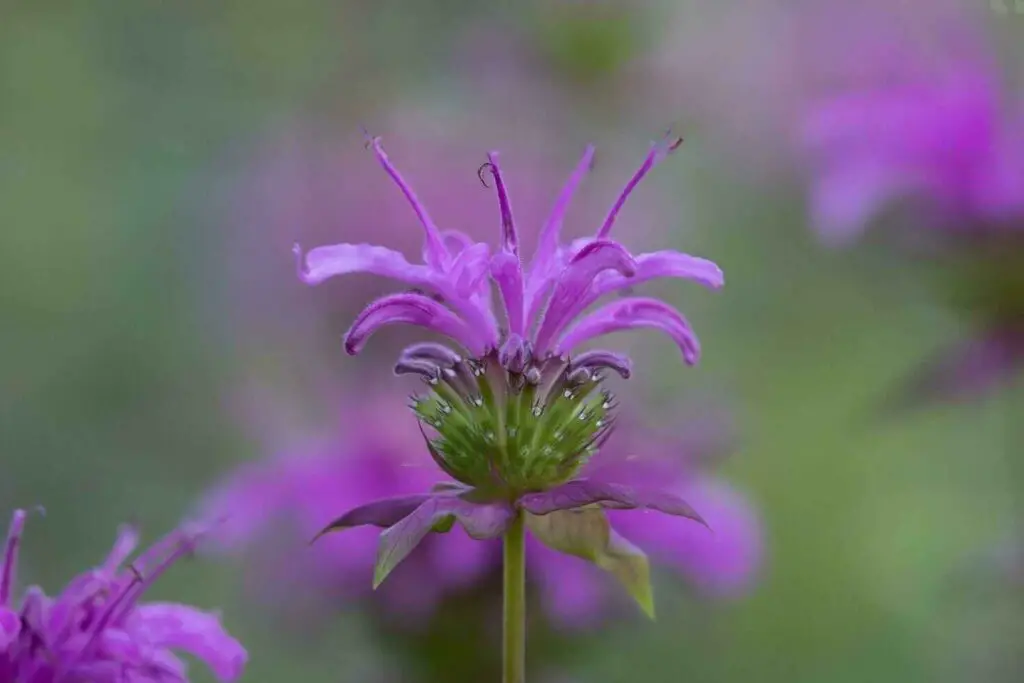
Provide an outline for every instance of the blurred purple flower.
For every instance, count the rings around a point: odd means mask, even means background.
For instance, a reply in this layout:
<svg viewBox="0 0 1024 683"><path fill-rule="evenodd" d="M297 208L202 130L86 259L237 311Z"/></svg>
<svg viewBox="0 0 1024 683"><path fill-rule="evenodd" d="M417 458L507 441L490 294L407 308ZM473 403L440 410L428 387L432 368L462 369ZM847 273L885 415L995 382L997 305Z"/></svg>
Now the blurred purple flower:
<svg viewBox="0 0 1024 683"><path fill-rule="evenodd" d="M837 93L811 109L805 133L814 171L812 188L812 219L827 241L843 244L859 234L880 211L899 199L914 200L927 226L972 232L995 229L1021 229L1024 225L1024 111L1007 114L996 75L983 64L955 63L925 79L884 83L872 88Z"/></svg>
<svg viewBox="0 0 1024 683"><path fill-rule="evenodd" d="M341 507L345 507L380 498L413 494L429 488L437 479L435 468L424 450L422 438L412 419L393 419L394 401L362 397L359 401L349 400L341 407L339 429L331 436L296 440L266 462L244 464L213 491L204 503L205 516L226 519L213 536L214 546L223 551L238 552L254 547L266 548L264 562L255 563L257 570L273 574L257 576L257 593L264 595L276 585L286 600L293 601L297 590L309 590L317 603L324 593L347 598L368 597L372 565L377 546L377 534L369 529L354 529L351 533L326 539L314 553L306 544ZM378 590L384 609L406 617L427 616L445 595L478 580L497 563L496 549L472 541L458 528L447 535L434 537L396 571L395 579Z"/></svg>
<svg viewBox="0 0 1024 683"><path fill-rule="evenodd" d="M888 209L899 208L901 245L923 253L939 274L945 295L975 326L968 335L925 365L896 396L897 403L918 403L923 399L963 400L984 395L1024 362L1024 137L1024 100L1006 90L984 35L965 7L940 1L933 6L918 5L912 21L926 23L928 31L905 40L899 33L906 25L894 24L887 5L866 4L854 30L843 24L843 51L854 63L833 69L826 93L812 100L803 119L802 140L810 172L810 218L826 243L845 246L858 237Z"/></svg>
<svg viewBox="0 0 1024 683"><path fill-rule="evenodd" d="M112 550L103 564L74 578L58 596L48 597L39 587L29 587L19 608L12 604L14 578L25 515L20 509L13 514L0 572L0 682L9 683L188 683L187 666L173 651L182 650L204 661L220 681L232 681L240 677L248 656L240 644L225 632L217 615L176 603L139 603L145 590L183 555L191 551L196 537L178 529L123 567L139 541L135 529L123 527Z"/></svg>
<svg viewBox="0 0 1024 683"><path fill-rule="evenodd" d="M672 570L704 596L719 598L741 597L752 587L763 559L763 533L758 513L743 494L705 471L704 462L720 457L727 450L726 435L719 427L704 421L687 423L678 435L654 434L648 431L620 427L599 454L589 462L585 473L591 480L620 482L639 487L668 490L691 503L707 522L710 529L670 517L611 510L608 514L615 528L627 539L649 553L656 562ZM545 605L561 624L582 625L596 620L609 604L608 581L591 565L552 551L539 543L531 543L527 561L545 596Z"/></svg>

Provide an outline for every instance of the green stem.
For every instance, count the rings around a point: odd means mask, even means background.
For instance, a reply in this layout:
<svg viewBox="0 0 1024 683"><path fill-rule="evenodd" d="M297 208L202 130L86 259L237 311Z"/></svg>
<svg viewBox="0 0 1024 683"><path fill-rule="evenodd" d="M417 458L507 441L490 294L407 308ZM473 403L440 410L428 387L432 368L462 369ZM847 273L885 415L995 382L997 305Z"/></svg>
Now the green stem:
<svg viewBox="0 0 1024 683"><path fill-rule="evenodd" d="M526 637L525 620L526 613L525 586L525 534L523 513L519 511L504 536L504 561L503 576L504 586L503 609L503 683L525 683L525 641Z"/></svg>

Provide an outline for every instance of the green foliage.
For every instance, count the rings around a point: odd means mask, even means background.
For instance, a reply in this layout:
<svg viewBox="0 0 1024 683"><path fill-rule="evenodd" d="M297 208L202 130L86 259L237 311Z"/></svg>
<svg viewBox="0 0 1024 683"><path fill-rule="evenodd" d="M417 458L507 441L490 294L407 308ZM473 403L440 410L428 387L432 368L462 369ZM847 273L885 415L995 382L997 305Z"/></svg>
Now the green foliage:
<svg viewBox="0 0 1024 683"><path fill-rule="evenodd" d="M654 619L655 611L648 560L645 554L611 529L605 511L598 507L587 507L553 512L542 516L526 515L527 526L538 539L550 548L591 562L614 576L625 588L648 617Z"/></svg>

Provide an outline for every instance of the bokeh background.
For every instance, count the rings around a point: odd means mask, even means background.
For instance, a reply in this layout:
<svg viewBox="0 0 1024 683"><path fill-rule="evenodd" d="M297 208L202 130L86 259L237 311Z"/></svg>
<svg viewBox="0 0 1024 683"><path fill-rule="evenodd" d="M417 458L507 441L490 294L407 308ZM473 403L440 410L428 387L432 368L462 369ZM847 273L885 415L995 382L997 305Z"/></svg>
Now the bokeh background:
<svg viewBox="0 0 1024 683"><path fill-rule="evenodd" d="M962 317L938 303L923 278L890 250L869 240L845 250L826 249L808 222L806 175L789 140L814 66L859 59L844 43L853 3L554 2L486 3L457 0L381 3L343 1L7 3L0 35L0 509L43 505L47 516L30 518L22 578L54 588L103 556L118 524L131 518L154 538L195 510L209 488L243 462L265 459L289 427L331 425L338 396L389 390L391 350L415 335L399 329L382 332L377 354L346 357L339 339L363 297L388 286L365 278L309 289L296 282L290 245L369 240L415 245L413 220L363 144L361 125L380 135L441 221L486 236L496 224L492 195L475 178L486 149L501 148L511 188L540 186L534 215L540 215L588 141L598 145L598 163L569 223L585 233L656 137L670 126L687 141L635 196L616 231L632 247L670 246L714 259L726 272L727 286L717 294L672 282L651 288L685 310L704 342L702 365L685 369L669 342L649 334L627 339L639 361L635 411L676 426L675 408L712 405L729 413L734 445L717 472L747 494L762 516L765 553L756 584L746 596L720 602L703 598L656 570L660 618L653 624L630 612L586 633L562 669L568 681L604 681L1012 681L1024 674L1024 565L1009 561L1024 518L1024 391L1017 382L967 401L895 406L888 400L921 362L966 331ZM227 625L251 650L246 681L378 681L413 681L429 650L399 661L363 605L338 603L330 618L307 623L266 608L243 585L244 561L202 556L173 570L153 594L223 608ZM1010 84L1024 76L1024 14L979 0L955 7L980 25ZM931 3L904 1L878 10L901 39L928 41L945 20ZM396 388L393 419L412 420Z"/></svg>

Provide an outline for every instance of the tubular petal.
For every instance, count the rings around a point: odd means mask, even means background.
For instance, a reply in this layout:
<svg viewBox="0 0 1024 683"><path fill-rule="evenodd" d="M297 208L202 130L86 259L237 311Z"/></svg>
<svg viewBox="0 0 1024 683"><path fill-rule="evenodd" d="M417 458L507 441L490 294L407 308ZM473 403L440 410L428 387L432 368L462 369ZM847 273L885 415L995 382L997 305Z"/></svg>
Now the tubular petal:
<svg viewBox="0 0 1024 683"><path fill-rule="evenodd" d="M595 151L594 145L588 145L585 150L583 156L570 176L557 198L554 206L542 229L531 267L530 272L530 280L542 275L558 248L560 230L567 210L573 195L592 165Z"/></svg>
<svg viewBox="0 0 1024 683"><path fill-rule="evenodd" d="M233 681L240 676L247 660L247 654L244 648L224 630L217 615L184 605L167 603L150 603L136 607L132 618L136 628L145 633L147 642L159 647L187 652L206 664L221 682Z"/></svg>
<svg viewBox="0 0 1024 683"><path fill-rule="evenodd" d="M380 246L365 244L342 244L316 247L308 252L302 262L301 248L297 247L297 256L300 260L300 278L307 284L316 285L334 276L362 272L375 274L411 284L433 284L435 272L431 267L409 263L402 253Z"/></svg>
<svg viewBox="0 0 1024 683"><path fill-rule="evenodd" d="M490 169L496 185L502 222L501 239L502 250L510 253L518 257L518 239L511 207L506 186L502 177L498 161L498 152L492 151L487 154Z"/></svg>
<svg viewBox="0 0 1024 683"><path fill-rule="evenodd" d="M424 260L435 269L441 269L445 266L448 259L448 253L441 235L422 202L419 201L411 187L405 180L390 161L382 146L381 137L373 137L370 141L373 150L381 165L398 186L416 214L425 231Z"/></svg>
<svg viewBox="0 0 1024 683"><path fill-rule="evenodd" d="M510 333L520 335L524 334L524 286L522 268L518 257L508 252L500 252L491 259L491 275L498 286L505 309Z"/></svg>
<svg viewBox="0 0 1024 683"><path fill-rule="evenodd" d="M681 349L686 363L692 365L697 363L700 353L700 346L696 336L686 319L676 310L664 302L649 298L627 298L607 304L583 318L562 337L556 347L556 353L567 353L577 346L591 339L617 331L647 327L658 329L669 335Z"/></svg>
<svg viewBox="0 0 1024 683"><path fill-rule="evenodd" d="M608 270L615 270L628 277L636 272L636 262L626 249L617 242L605 240L596 240L587 244L574 256L569 264L562 272L556 284L535 340L536 353L543 353L557 336L571 320L569 316L581 297L585 295L595 278L601 273Z"/></svg>
<svg viewBox="0 0 1024 683"><path fill-rule="evenodd" d="M0 569L0 607L6 606L9 601L15 578L17 566L18 552L26 514L24 510L16 510L13 514L5 544L2 569Z"/></svg>
<svg viewBox="0 0 1024 683"><path fill-rule="evenodd" d="M464 346L476 355L484 352L484 345L463 320L442 304L424 295L412 293L400 293L379 298L368 306L354 321L345 338L345 347L347 352L352 355L359 353L368 338L381 327L392 324L403 323L424 327L446 335Z"/></svg>
<svg viewBox="0 0 1024 683"><path fill-rule="evenodd" d="M597 239L605 239L612 228L619 212L632 192L639 183L656 164L677 148L682 142L682 138L668 138L652 145L650 150L639 168L622 191L610 210L596 235Z"/></svg>

